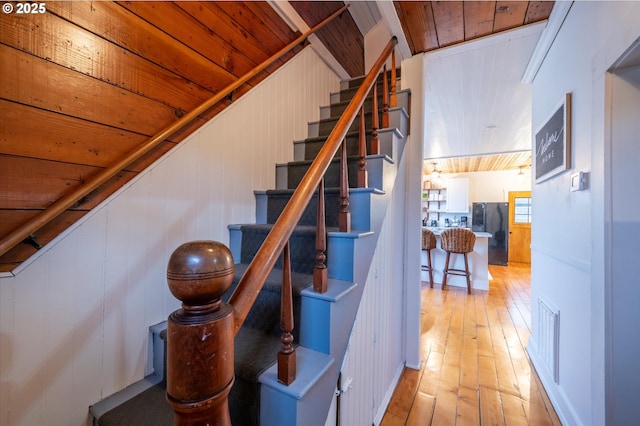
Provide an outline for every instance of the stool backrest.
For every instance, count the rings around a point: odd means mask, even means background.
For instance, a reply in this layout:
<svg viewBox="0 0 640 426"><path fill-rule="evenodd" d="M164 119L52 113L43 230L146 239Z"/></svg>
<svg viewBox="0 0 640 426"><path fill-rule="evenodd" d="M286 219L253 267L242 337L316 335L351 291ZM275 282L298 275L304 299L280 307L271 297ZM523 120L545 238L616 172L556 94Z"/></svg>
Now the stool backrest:
<svg viewBox="0 0 640 426"><path fill-rule="evenodd" d="M422 232L422 250L426 250L433 249L436 247L436 239L435 234L431 231L427 229L423 229Z"/></svg>
<svg viewBox="0 0 640 426"><path fill-rule="evenodd" d="M476 238L475 234L471 230L464 228L451 228L441 232L441 248L446 251L454 253L469 253L473 251Z"/></svg>

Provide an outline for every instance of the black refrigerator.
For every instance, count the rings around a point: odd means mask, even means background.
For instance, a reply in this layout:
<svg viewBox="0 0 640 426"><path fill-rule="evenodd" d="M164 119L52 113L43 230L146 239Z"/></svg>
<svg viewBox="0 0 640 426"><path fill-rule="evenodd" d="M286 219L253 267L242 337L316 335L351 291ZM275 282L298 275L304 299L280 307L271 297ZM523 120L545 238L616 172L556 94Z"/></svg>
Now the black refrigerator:
<svg viewBox="0 0 640 426"><path fill-rule="evenodd" d="M493 236L488 240L488 263L498 265L507 265L508 261L508 241L509 207L509 203L499 202L476 202L472 204L472 230L475 232L487 232Z"/></svg>

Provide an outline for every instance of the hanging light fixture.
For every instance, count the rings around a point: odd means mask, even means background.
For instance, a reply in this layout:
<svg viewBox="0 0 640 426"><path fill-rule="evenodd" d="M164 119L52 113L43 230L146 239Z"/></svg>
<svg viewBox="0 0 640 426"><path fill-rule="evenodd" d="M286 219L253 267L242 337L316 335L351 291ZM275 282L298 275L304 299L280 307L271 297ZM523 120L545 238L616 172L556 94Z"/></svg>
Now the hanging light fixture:
<svg viewBox="0 0 640 426"><path fill-rule="evenodd" d="M437 169L437 162L432 162L433 166L432 174L434 175L436 179L439 179L440 177L441 172L438 170Z"/></svg>
<svg viewBox="0 0 640 426"><path fill-rule="evenodd" d="M521 166L517 167L519 168L518 176L524 176L523 167L525 166Z"/></svg>

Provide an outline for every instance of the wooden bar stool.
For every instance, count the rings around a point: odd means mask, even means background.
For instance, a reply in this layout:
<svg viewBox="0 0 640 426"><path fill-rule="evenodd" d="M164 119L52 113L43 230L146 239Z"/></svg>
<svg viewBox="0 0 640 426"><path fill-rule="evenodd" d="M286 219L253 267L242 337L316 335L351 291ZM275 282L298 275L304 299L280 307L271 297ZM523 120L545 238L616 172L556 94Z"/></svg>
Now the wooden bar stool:
<svg viewBox="0 0 640 426"><path fill-rule="evenodd" d="M421 270L429 272L429 277L430 287L433 288L433 284L432 263L430 250L436 248L436 239L435 234L431 231L427 229L422 229L422 250L426 251L427 265L421 265Z"/></svg>
<svg viewBox="0 0 640 426"><path fill-rule="evenodd" d="M468 253L473 251L476 238L475 234L467 228L453 228L445 230L441 234L441 248L447 253L443 275L442 289L446 287L447 276L450 274L453 275L465 276L467 281L468 293L471 294L471 286L470 273L468 265ZM465 269L461 269L449 268L450 257L452 253L464 255Z"/></svg>

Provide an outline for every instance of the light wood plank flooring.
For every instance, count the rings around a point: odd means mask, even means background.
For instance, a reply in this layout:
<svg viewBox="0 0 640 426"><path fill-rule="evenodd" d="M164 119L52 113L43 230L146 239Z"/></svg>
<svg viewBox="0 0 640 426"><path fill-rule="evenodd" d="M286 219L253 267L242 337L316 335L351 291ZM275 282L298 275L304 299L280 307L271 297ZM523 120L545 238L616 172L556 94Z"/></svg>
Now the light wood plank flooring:
<svg viewBox="0 0 640 426"><path fill-rule="evenodd" d="M525 351L525 347L531 330L530 293L530 265L513 263L506 267L490 265L490 272L493 277L489 291L474 291L472 295L467 295L466 288L449 287L443 292L438 284L432 290L426 282L422 284L421 347L423 361L420 371L405 368L380 426L411 425L557 425L561 424Z"/></svg>

